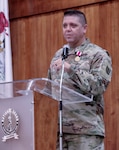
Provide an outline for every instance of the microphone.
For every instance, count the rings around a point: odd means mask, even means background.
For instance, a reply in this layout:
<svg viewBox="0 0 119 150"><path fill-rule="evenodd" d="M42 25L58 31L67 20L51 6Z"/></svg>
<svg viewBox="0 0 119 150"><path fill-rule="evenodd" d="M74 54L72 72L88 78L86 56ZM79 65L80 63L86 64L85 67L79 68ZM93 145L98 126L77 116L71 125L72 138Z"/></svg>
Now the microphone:
<svg viewBox="0 0 119 150"><path fill-rule="evenodd" d="M63 48L62 56L62 60L66 59L68 57L69 47L68 45L64 45Z"/></svg>
<svg viewBox="0 0 119 150"><path fill-rule="evenodd" d="M64 63L66 58L68 57L69 47L68 45L64 45L62 49L63 49L62 54L62 67L61 74L60 85L60 89L59 90L60 94L59 109L59 144L60 150L63 150L63 147L62 142L63 144L62 140L63 134L62 129L63 131L62 126L63 126L62 119L62 107L63 109L62 104L62 97L63 97L62 93L63 95L62 90L63 79L64 71Z"/></svg>

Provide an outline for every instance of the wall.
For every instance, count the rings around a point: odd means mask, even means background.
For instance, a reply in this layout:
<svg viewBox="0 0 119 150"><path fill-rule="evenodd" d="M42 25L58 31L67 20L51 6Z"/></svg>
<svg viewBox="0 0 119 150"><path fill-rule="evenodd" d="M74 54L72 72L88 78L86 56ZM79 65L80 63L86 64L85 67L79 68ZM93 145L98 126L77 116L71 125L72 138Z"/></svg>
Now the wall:
<svg viewBox="0 0 119 150"><path fill-rule="evenodd" d="M32 78L42 77L46 77L50 61L56 50L60 48L65 42L62 36L62 23L63 9L61 10L44 13L40 13L36 15L30 15L28 18L27 16L16 18L12 17L11 13L11 30L12 46L13 62L14 76L14 80L18 80ZM87 17L88 21L88 26L89 24L87 35L91 41L99 45L108 50L112 57L113 65L113 74L112 81L108 88L108 90L105 94L105 114L106 136L105 140L106 150L118 150L119 144L118 140L119 138L119 118L118 120L119 112L119 82L118 78L119 70L118 63L119 57L118 53L119 45L118 38L119 40L119 27L118 29L119 21L119 0L104 1L106 2L88 4L81 6L77 5L76 9L79 9L85 13ZM17 6L14 11L18 9Z"/></svg>

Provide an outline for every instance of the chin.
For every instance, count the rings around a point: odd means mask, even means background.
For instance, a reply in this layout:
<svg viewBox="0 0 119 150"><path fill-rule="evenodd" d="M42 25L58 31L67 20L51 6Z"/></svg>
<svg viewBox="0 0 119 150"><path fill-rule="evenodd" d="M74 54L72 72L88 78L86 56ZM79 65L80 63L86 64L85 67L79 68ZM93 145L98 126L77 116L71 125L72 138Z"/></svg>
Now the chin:
<svg viewBox="0 0 119 150"><path fill-rule="evenodd" d="M67 39L65 40L69 43L74 43L74 41L72 40Z"/></svg>
<svg viewBox="0 0 119 150"><path fill-rule="evenodd" d="M67 40L67 44L68 42L70 46L71 45L75 42L73 41L71 41Z"/></svg>

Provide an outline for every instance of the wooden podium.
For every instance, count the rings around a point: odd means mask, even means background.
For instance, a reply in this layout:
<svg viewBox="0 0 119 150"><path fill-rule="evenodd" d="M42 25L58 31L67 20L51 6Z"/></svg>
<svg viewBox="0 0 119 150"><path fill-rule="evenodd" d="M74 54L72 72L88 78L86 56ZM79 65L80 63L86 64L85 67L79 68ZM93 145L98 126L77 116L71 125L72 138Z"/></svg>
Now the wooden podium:
<svg viewBox="0 0 119 150"><path fill-rule="evenodd" d="M0 86L0 117L1 121L0 128L0 149L3 150L39 150L56 150L57 131L58 127L57 128L58 122L58 103L60 95L60 88L58 83L52 81L45 78L36 78L38 79L33 79L27 80L17 81L6 83L1 83ZM87 102L91 101L91 98L89 97L84 96L68 88L62 86L62 99L64 104L71 103Z"/></svg>

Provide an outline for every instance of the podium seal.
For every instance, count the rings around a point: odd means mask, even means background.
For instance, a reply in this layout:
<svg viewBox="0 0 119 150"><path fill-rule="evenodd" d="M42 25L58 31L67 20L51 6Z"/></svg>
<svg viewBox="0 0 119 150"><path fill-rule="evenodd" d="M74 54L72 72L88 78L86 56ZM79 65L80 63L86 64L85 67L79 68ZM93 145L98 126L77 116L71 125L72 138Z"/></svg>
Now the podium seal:
<svg viewBox="0 0 119 150"><path fill-rule="evenodd" d="M10 108L3 114L1 124L2 124L2 128L4 132L5 136L3 138L2 136L2 141L5 142L7 142L5 141L12 138L16 139L20 139L18 137L18 134L16 132L18 128L19 120L19 118L15 110L14 110Z"/></svg>

